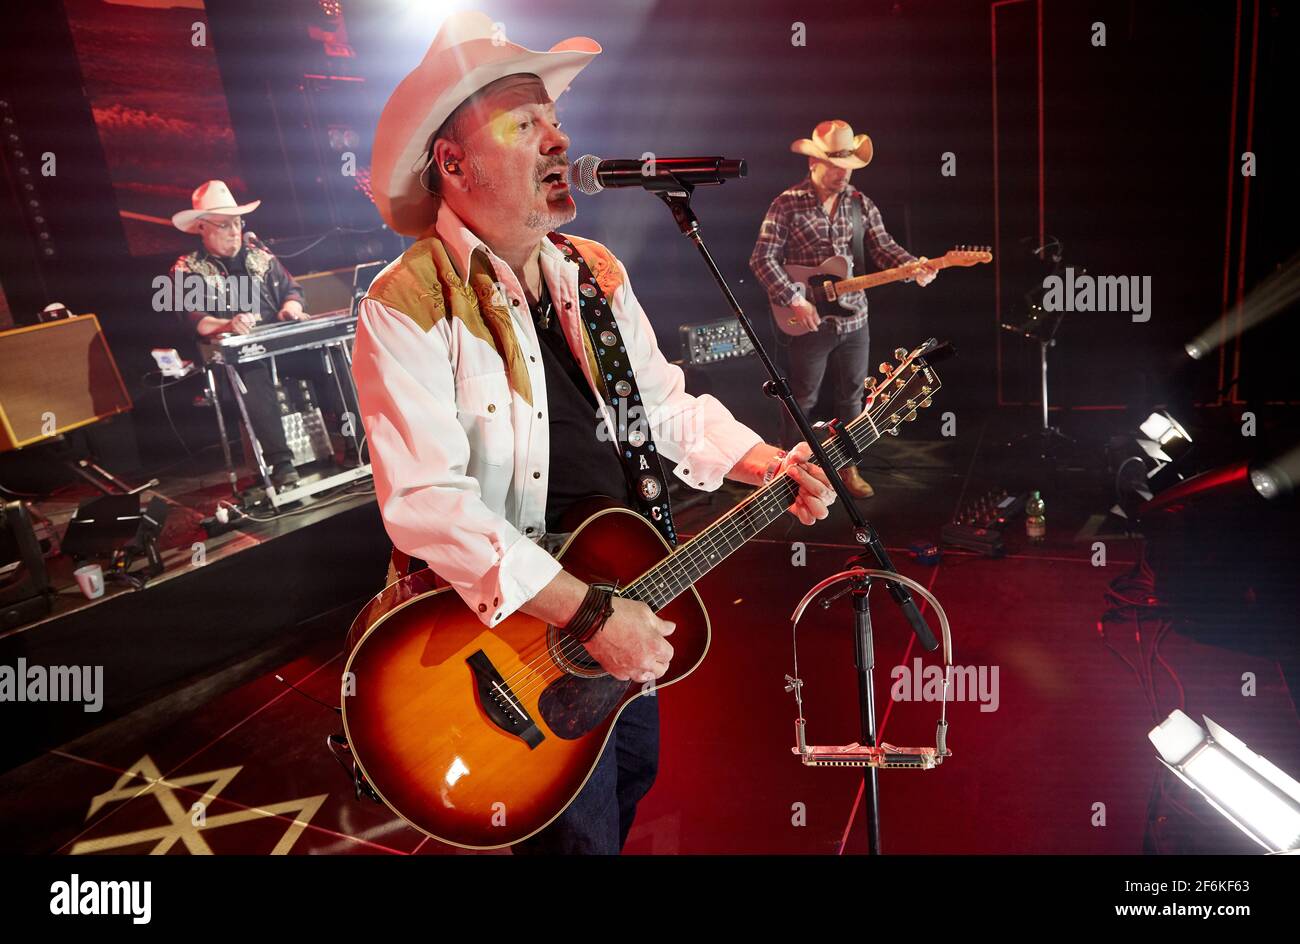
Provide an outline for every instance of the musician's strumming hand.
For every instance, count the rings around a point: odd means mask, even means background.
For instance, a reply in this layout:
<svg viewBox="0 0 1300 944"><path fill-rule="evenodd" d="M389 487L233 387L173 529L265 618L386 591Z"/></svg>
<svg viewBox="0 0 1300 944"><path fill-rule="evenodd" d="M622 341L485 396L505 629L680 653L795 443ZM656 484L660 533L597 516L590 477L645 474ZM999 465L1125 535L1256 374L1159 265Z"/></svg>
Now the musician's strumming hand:
<svg viewBox="0 0 1300 944"><path fill-rule="evenodd" d="M805 298L800 297L790 306L793 312L792 316L796 323L810 331L816 331L820 328L821 319L815 306Z"/></svg>
<svg viewBox="0 0 1300 944"><path fill-rule="evenodd" d="M256 317L249 313L239 313L229 320L229 329L234 332L241 335L250 333L257 321Z"/></svg>
<svg viewBox="0 0 1300 944"><path fill-rule="evenodd" d="M807 460L812 453L811 447L805 442L800 442L782 461L780 470L786 472L799 487L798 497L788 509L805 525L812 525L815 521L828 517L828 507L834 502L836 495L823 469Z"/></svg>
<svg viewBox="0 0 1300 944"><path fill-rule="evenodd" d="M594 637L585 644L586 651L616 679L645 682L664 676L673 654L673 649L666 639L675 629L675 624L661 619L643 602L615 597L613 601L613 613Z"/></svg>

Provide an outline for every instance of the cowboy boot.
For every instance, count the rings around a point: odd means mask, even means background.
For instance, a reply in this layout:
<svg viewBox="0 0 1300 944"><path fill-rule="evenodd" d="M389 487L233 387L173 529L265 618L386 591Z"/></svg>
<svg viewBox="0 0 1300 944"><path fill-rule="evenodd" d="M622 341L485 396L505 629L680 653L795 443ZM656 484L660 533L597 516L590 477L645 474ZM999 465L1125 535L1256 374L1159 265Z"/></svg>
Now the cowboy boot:
<svg viewBox="0 0 1300 944"><path fill-rule="evenodd" d="M871 498L874 494L874 490L870 484L863 479L857 467L849 466L840 473L844 483L850 493L856 498Z"/></svg>

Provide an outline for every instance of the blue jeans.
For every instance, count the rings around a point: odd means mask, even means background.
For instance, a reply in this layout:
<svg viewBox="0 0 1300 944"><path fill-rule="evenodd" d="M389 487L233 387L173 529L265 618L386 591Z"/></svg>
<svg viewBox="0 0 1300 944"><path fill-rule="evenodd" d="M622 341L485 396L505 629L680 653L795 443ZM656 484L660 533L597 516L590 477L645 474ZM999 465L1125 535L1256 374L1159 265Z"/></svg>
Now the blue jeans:
<svg viewBox="0 0 1300 944"><path fill-rule="evenodd" d="M536 835L511 847L514 855L582 854L597 855L616 855L621 851L633 821L637 805L650 789L657 773L659 740L658 695L639 697L629 704L619 719L589 780L570 806L552 823Z"/></svg>
<svg viewBox="0 0 1300 944"><path fill-rule="evenodd" d="M813 423L816 418L810 414L817 402L824 378L829 370L834 389L835 417L847 423L856 418L863 410L863 383L871 371L869 356L869 325L840 335L831 322L823 319L818 331L788 338L788 378L795 401ZM797 427L782 407L782 446L789 449L802 439Z"/></svg>

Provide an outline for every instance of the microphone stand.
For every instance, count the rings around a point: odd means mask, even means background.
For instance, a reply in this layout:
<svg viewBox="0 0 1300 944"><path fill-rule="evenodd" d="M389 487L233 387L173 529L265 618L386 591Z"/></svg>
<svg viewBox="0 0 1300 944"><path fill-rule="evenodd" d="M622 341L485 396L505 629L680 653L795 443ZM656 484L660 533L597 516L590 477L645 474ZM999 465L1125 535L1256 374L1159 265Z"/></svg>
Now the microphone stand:
<svg viewBox="0 0 1300 944"><path fill-rule="evenodd" d="M794 398L787 381L766 352L755 331L703 241L699 221L690 204L694 186L669 176L645 185L668 206L683 235L696 245L705 263L748 337L770 378L764 385L765 395L779 399L805 439L852 522L855 541L866 549L851 559L854 566L866 566L868 552L879 570L897 572L876 531L859 511L838 472ZM853 584L855 659L857 673L862 745L877 746L874 689L875 658L868 596L872 578L861 578ZM896 582L886 582L891 596L902 610L922 647L931 652L939 645L907 588ZM877 767L863 768L869 855L881 853ZM831 424L836 436L842 435L850 456L857 454L848 435L843 435L838 424Z"/></svg>

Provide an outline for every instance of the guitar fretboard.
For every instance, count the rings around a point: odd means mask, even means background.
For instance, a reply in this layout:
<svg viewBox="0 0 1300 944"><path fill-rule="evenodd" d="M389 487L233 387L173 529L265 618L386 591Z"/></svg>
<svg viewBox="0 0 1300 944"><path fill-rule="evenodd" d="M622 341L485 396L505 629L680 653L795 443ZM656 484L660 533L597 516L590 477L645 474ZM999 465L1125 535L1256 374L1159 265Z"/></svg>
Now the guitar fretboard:
<svg viewBox="0 0 1300 944"><path fill-rule="evenodd" d="M766 486L762 487L694 537L679 547L669 556L621 590L619 595L644 602L654 611L660 610L752 538L784 514L797 497L798 485L787 473L783 473ZM869 409L843 428L858 452L864 451L881 437L881 422L897 401L896 397L875 408L875 414ZM848 449L836 436L823 443L827 454L837 469L847 465L852 457Z"/></svg>

